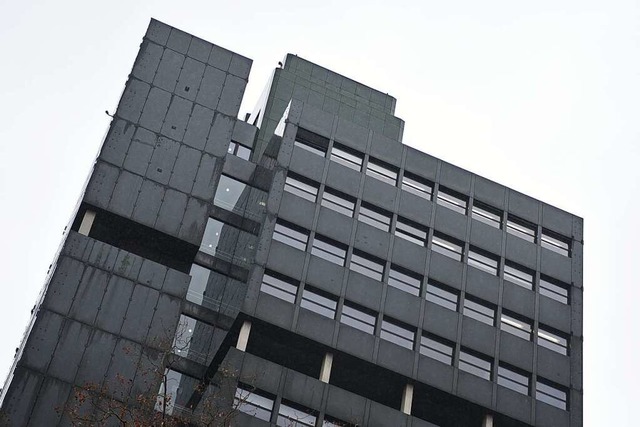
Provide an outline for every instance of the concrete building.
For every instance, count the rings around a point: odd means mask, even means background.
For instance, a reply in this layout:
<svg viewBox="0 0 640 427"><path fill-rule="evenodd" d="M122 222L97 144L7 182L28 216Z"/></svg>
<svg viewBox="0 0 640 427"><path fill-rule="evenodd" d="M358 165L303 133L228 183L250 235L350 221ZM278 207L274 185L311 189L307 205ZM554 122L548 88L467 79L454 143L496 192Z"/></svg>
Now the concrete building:
<svg viewBox="0 0 640 427"><path fill-rule="evenodd" d="M207 394L231 382L232 390L215 398L238 408L230 423L239 426L297 425L314 426L582 426L582 273L583 221L578 217L402 144L403 121L394 116L395 98L290 54L275 72L254 112L241 120L237 117L251 65L251 60L152 19L78 209L52 268L2 393L1 410L9 426L69 425L76 392L90 384L120 399L162 389L168 416L202 411ZM159 367L166 373L166 387L145 374ZM222 367L233 375L221 379Z"/></svg>

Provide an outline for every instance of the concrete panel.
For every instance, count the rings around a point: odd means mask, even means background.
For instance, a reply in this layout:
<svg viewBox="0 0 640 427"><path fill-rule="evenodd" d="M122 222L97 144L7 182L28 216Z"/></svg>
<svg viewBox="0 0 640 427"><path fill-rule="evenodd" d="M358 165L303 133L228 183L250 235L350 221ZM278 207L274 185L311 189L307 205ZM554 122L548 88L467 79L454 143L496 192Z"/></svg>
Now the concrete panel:
<svg viewBox="0 0 640 427"><path fill-rule="evenodd" d="M570 387L571 378L570 377L570 358L538 345L537 372L542 377L559 384Z"/></svg>
<svg viewBox="0 0 640 427"><path fill-rule="evenodd" d="M533 372L533 342L525 340L509 333L502 331L500 334L499 360L503 361L529 372Z"/></svg>
<svg viewBox="0 0 640 427"><path fill-rule="evenodd" d="M324 167L326 162L325 158L298 147L294 147L289 166L290 170L318 182L322 181Z"/></svg>
<svg viewBox="0 0 640 427"><path fill-rule="evenodd" d="M45 297L43 305L48 309L63 315L67 315L84 271L84 264L78 261L63 255L59 260L52 278L49 284Z"/></svg>
<svg viewBox="0 0 640 427"><path fill-rule="evenodd" d="M246 81L232 75L228 74L225 80L224 86L221 93L217 108L222 113L233 117L237 117L240 106L246 85Z"/></svg>
<svg viewBox="0 0 640 427"><path fill-rule="evenodd" d="M452 211L452 210L442 206L436 205L435 222L434 227L435 229L453 237L459 240L464 241L466 237L466 230L468 217L459 213Z"/></svg>
<svg viewBox="0 0 640 427"><path fill-rule="evenodd" d="M93 244L88 256L85 259L91 264L103 270L112 270L115 264L119 250L117 248L102 242L95 240L94 239Z"/></svg>
<svg viewBox="0 0 640 427"><path fill-rule="evenodd" d="M146 174L148 166L152 156L155 144L151 145L139 141L134 139L131 144L123 165L124 169L143 176Z"/></svg>
<svg viewBox="0 0 640 427"><path fill-rule="evenodd" d="M573 215L548 204L543 204L542 222L542 227L549 229L569 238L573 237Z"/></svg>
<svg viewBox="0 0 640 427"><path fill-rule="evenodd" d="M570 334L572 330L571 327L571 310L570 306L561 303L544 296L540 296L539 307L539 313L540 311L539 319L540 323L547 325L567 333Z"/></svg>
<svg viewBox="0 0 640 427"><path fill-rule="evenodd" d="M106 208L107 207L117 180L119 173L119 169L105 163L98 161L95 167L83 198L85 201L98 207Z"/></svg>
<svg viewBox="0 0 640 427"><path fill-rule="evenodd" d="M471 231L469 241L471 245L480 248L497 255L501 254L503 231L494 227L488 225L476 220L471 220Z"/></svg>
<svg viewBox="0 0 640 427"><path fill-rule="evenodd" d="M162 184L168 184L171 177L171 172L178 156L178 152L180 148L180 144L167 138L159 138L151 158L151 162L147 171L147 177Z"/></svg>
<svg viewBox="0 0 640 427"><path fill-rule="evenodd" d="M337 265L317 257L313 256L310 259L307 273L306 282L312 285L337 296L341 295L342 283L345 269Z"/></svg>
<svg viewBox="0 0 640 427"><path fill-rule="evenodd" d="M436 180L436 177L439 160L436 158L408 146L405 148L406 152L405 169L411 172L427 179L433 182Z"/></svg>
<svg viewBox="0 0 640 427"><path fill-rule="evenodd" d="M300 309L296 327L296 332L315 341L331 347L333 337L335 322L331 319L305 309Z"/></svg>
<svg viewBox="0 0 640 427"><path fill-rule="evenodd" d="M253 147L257 134L257 127L243 121L239 120L235 122L232 137L232 139L248 147Z"/></svg>
<svg viewBox="0 0 640 427"><path fill-rule="evenodd" d="M166 276L162 287L162 291L171 295L176 296L181 298L185 296L190 282L191 277L187 274L185 274L175 270L169 269Z"/></svg>
<svg viewBox="0 0 640 427"><path fill-rule="evenodd" d="M77 372L87 344L92 329L77 322L67 320L64 325L52 360L48 370L48 374L66 382L73 382Z"/></svg>
<svg viewBox="0 0 640 427"><path fill-rule="evenodd" d="M326 185L352 196L357 197L359 192L359 187L361 178L361 174L355 171L334 162L330 162L328 173L326 180Z"/></svg>
<svg viewBox="0 0 640 427"><path fill-rule="evenodd" d="M216 45L213 45L208 60L208 64L221 70L226 71L229 69L230 64L233 54L234 53Z"/></svg>
<svg viewBox="0 0 640 427"><path fill-rule="evenodd" d="M162 133L170 138L179 141L181 141L186 130L190 114L193 107L193 103L185 99L178 96L173 96L164 122L162 126Z"/></svg>
<svg viewBox="0 0 640 427"><path fill-rule="evenodd" d="M187 55L192 58L194 58L201 62L206 63L209 57L212 48L212 44L208 42L197 37L192 37L191 41Z"/></svg>
<svg viewBox="0 0 640 427"><path fill-rule="evenodd" d="M21 361L24 365L42 372L46 371L51 360L55 348L58 342L58 338L63 325L63 317L46 310L42 310L38 312L35 323L27 340L24 349Z"/></svg>
<svg viewBox="0 0 640 427"><path fill-rule="evenodd" d="M141 187L135 207L132 214L132 219L142 224L152 227L155 225L156 219L164 197L165 188L162 186L150 180L144 180Z"/></svg>
<svg viewBox="0 0 640 427"><path fill-rule="evenodd" d="M150 41L145 40L142 44L132 71L133 76L147 83L152 83L153 81L163 53L163 47Z"/></svg>
<svg viewBox="0 0 640 427"><path fill-rule="evenodd" d="M565 411L542 402L538 401L536 403L536 426L553 427L562 427L570 425L569 423L570 419L570 412Z"/></svg>
<svg viewBox="0 0 640 427"><path fill-rule="evenodd" d="M506 249L506 258L510 260L534 270L536 269L536 253L537 249L535 244L510 234L507 234Z"/></svg>
<svg viewBox="0 0 640 427"><path fill-rule="evenodd" d="M453 376L454 368L450 366L431 358L420 355L418 373L417 379L421 382L434 386L451 394L451 392L453 385Z"/></svg>
<svg viewBox="0 0 640 427"><path fill-rule="evenodd" d="M388 163L399 168L401 164L403 151L397 140L385 137L380 132L374 132L372 136L370 152L371 156Z"/></svg>
<svg viewBox="0 0 640 427"><path fill-rule="evenodd" d="M119 275L132 280L136 279L138 275L143 262L143 258L123 250L119 250L113 272Z"/></svg>
<svg viewBox="0 0 640 427"><path fill-rule="evenodd" d="M419 322L421 306L421 300L419 297L412 295L390 286L388 286L385 301L384 312L396 319L417 327L419 326Z"/></svg>
<svg viewBox="0 0 640 427"><path fill-rule="evenodd" d="M382 283L354 271L349 271L348 284L346 292L346 299L352 301L376 311L379 309L382 290Z"/></svg>
<svg viewBox="0 0 640 427"><path fill-rule="evenodd" d="M195 245L199 245L202 239L208 218L209 205L194 198L189 198L178 236L180 238Z"/></svg>
<svg viewBox="0 0 640 427"><path fill-rule="evenodd" d="M121 393L127 395L130 388L129 381L120 382L117 378L120 377L129 380L134 380L141 353L141 346L138 344L125 339L119 339L114 350L104 384L105 389L114 394Z"/></svg>
<svg viewBox="0 0 640 427"><path fill-rule="evenodd" d="M456 261L446 256L432 251L431 254L431 258L429 266L429 277L436 280L459 289L461 287L463 266L462 262Z"/></svg>
<svg viewBox="0 0 640 427"><path fill-rule="evenodd" d="M469 192L470 194L471 173L463 169L446 162L442 162L440 174L440 181L441 185L468 196Z"/></svg>
<svg viewBox="0 0 640 427"><path fill-rule="evenodd" d="M416 244L395 236L393 246L392 262L399 265L421 274L425 271L427 250L423 247L421 247Z"/></svg>
<svg viewBox="0 0 640 427"><path fill-rule="evenodd" d="M480 352L492 358L494 353L496 332L496 328L487 325L469 317L463 316L462 327L462 336L461 343L466 347Z"/></svg>
<svg viewBox="0 0 640 427"><path fill-rule="evenodd" d="M337 343L337 349L365 360L368 361L372 361L373 350L375 338L371 335L347 325L341 323Z"/></svg>
<svg viewBox="0 0 640 427"><path fill-rule="evenodd" d="M216 172L216 158L206 153L202 155L195 179L191 194L204 200L208 201L212 199L215 193L216 183L218 174Z"/></svg>
<svg viewBox="0 0 640 427"><path fill-rule="evenodd" d="M252 63L252 60L250 59L234 53L231 59L228 70L229 73L240 78L244 80L248 79Z"/></svg>
<svg viewBox="0 0 640 427"><path fill-rule="evenodd" d="M96 326L104 330L115 334L119 334L121 328L125 317L130 299L132 295L134 285L132 281L113 275L111 277L96 320Z"/></svg>
<svg viewBox="0 0 640 427"><path fill-rule="evenodd" d="M235 119L221 114L216 114L209 135L205 149L205 151L219 157L226 155L235 121Z"/></svg>
<svg viewBox="0 0 640 427"><path fill-rule="evenodd" d="M187 33L176 28L171 28L171 32L168 40L166 46L181 53L186 54L189 48L192 37L191 35Z"/></svg>
<svg viewBox="0 0 640 427"><path fill-rule="evenodd" d="M394 211L395 200L397 192L400 191L395 187L371 177L366 176L362 199L370 202L382 208L390 211Z"/></svg>
<svg viewBox="0 0 640 427"><path fill-rule="evenodd" d="M140 343L144 342L147 335L158 300L159 296L159 292L144 286L136 285L133 292L121 331L122 336Z"/></svg>
<svg viewBox="0 0 640 427"><path fill-rule="evenodd" d="M272 240L267 262L267 267L275 270L295 279L300 279L302 275L302 271L305 257L305 253L277 241Z"/></svg>
<svg viewBox="0 0 640 427"><path fill-rule="evenodd" d="M101 149L100 158L117 166L122 166L134 133L136 128L128 122L123 120L115 120L111 125L108 135Z"/></svg>
<svg viewBox="0 0 640 427"><path fill-rule="evenodd" d="M311 230L315 214L316 205L306 200L302 199L287 192L283 192L281 203L278 212L278 216L307 229Z"/></svg>
<svg viewBox="0 0 640 427"><path fill-rule="evenodd" d="M135 123L139 120L146 100L151 88L149 84L132 78L128 83L118 105L116 116Z"/></svg>
<svg viewBox="0 0 640 427"><path fill-rule="evenodd" d="M145 259L143 262L137 281L147 286L155 289L160 290L165 279L168 269L164 266L158 263Z"/></svg>
<svg viewBox="0 0 640 427"><path fill-rule="evenodd" d="M43 380L42 376L34 372L21 367L17 367L11 382L11 386L3 400L3 411L6 415L8 427L22 427L26 425L25 420L28 420L36 399Z"/></svg>
<svg viewBox="0 0 640 427"><path fill-rule="evenodd" d="M394 372L396 372L407 377L412 377L413 366L414 362L414 353L413 351L383 339L380 339L379 344L379 349L377 357L377 364Z"/></svg>
<svg viewBox="0 0 640 427"><path fill-rule="evenodd" d="M285 329L290 330L292 326L294 307L292 304L264 293L261 292L256 306L255 315L257 318L265 320L274 325Z"/></svg>
<svg viewBox="0 0 640 427"><path fill-rule="evenodd" d="M117 343L117 339L114 335L95 329L91 333L91 334L75 380L75 384L82 386L89 384L97 386L101 385L106 376L113 352Z"/></svg>
<svg viewBox="0 0 640 427"><path fill-rule="evenodd" d="M465 372L459 371L457 387L457 395L468 400L486 407L490 407L492 400L492 382L488 381Z"/></svg>
<svg viewBox="0 0 640 427"><path fill-rule="evenodd" d="M499 288L499 281L498 277L473 267L467 267L467 279L466 291L471 294L496 305L498 304Z"/></svg>
<svg viewBox="0 0 640 427"><path fill-rule="evenodd" d="M367 253L375 256L383 260L387 258L390 241L390 236L388 232L385 232L368 224L357 222L357 226L354 244L353 244L355 248L362 250ZM342 239L345 240L349 235L342 235Z"/></svg>
<svg viewBox="0 0 640 427"><path fill-rule="evenodd" d="M159 132L168 109L171 99L171 95L170 93L156 87L153 87L150 91L142 112L139 123L146 128L155 132Z"/></svg>
<svg viewBox="0 0 640 427"><path fill-rule="evenodd" d="M68 398L72 387L68 384L46 376L42 383L42 387L38 394L38 398L34 406L31 418L29 419L28 426L38 427L48 425L56 425L64 413L59 408L63 408ZM26 421L26 418L21 421Z"/></svg>
<svg viewBox="0 0 640 427"><path fill-rule="evenodd" d="M532 291L507 281L504 281L503 298L503 307L509 310L533 319L534 317L534 309L535 293Z"/></svg>
<svg viewBox="0 0 640 427"><path fill-rule="evenodd" d="M137 198L143 182L143 178L126 171L122 171L115 186L109 205L108 209L112 212L128 218L132 215Z"/></svg>
<svg viewBox="0 0 640 427"><path fill-rule="evenodd" d="M206 144L214 116L214 110L195 104L190 116L186 131L184 135L183 142L188 145L199 150L203 150Z"/></svg>
<svg viewBox="0 0 640 427"><path fill-rule="evenodd" d="M191 192L200 161L201 155L200 151L185 146L181 146L169 181L169 185L183 192L187 193Z"/></svg>
<svg viewBox="0 0 640 427"><path fill-rule="evenodd" d="M152 347L162 349L171 348L175 335L176 329L180 316L181 300L177 298L164 294L160 294L147 337L147 344Z"/></svg>
<svg viewBox="0 0 640 427"><path fill-rule="evenodd" d="M361 152L365 153L368 145L369 131L366 127L360 126L350 121L343 119L339 119L337 125L335 136L335 140L339 143L355 149ZM330 124L333 122L333 118L328 123ZM330 128L327 133L330 134L331 130Z"/></svg>
<svg viewBox="0 0 640 427"><path fill-rule="evenodd" d="M170 189L168 189L165 194L164 200L160 210L156 224L156 228L159 230L175 236L178 232L186 209L187 201L187 195L183 193Z"/></svg>
<svg viewBox="0 0 640 427"><path fill-rule="evenodd" d="M566 283L573 283L572 278L572 272L571 259L551 251L545 248L541 248L541 262L540 269L541 273L552 277Z"/></svg>
<svg viewBox="0 0 640 427"><path fill-rule="evenodd" d="M476 175L475 177L474 190L474 198L489 205L500 209L504 209L505 192L506 188L503 186L487 179Z"/></svg>
<svg viewBox="0 0 640 427"><path fill-rule="evenodd" d="M347 391L333 386L329 386L328 391L328 396L326 406L326 413L335 416L342 420L346 420L355 425L364 425L363 420L366 404L366 399L353 393Z"/></svg>
<svg viewBox="0 0 640 427"><path fill-rule="evenodd" d="M216 109L223 89L226 77L226 73L213 67L207 66L205 69L198 93L197 92L196 102L211 109Z"/></svg>
<svg viewBox="0 0 640 427"><path fill-rule="evenodd" d="M87 267L83 275L80 283L70 311L70 317L90 325L94 323L103 299L109 279L109 275L107 272L90 267Z"/></svg>
<svg viewBox="0 0 640 427"><path fill-rule="evenodd" d="M501 386L498 386L497 393L497 407L498 411L520 421L529 423L531 419L531 404L532 398L516 392Z"/></svg>
<svg viewBox="0 0 640 427"><path fill-rule="evenodd" d="M459 313L444 308L432 303L426 302L425 314L423 322L423 329L427 331L432 332L439 336L453 341L457 341L457 331L459 319Z"/></svg>
<svg viewBox="0 0 640 427"><path fill-rule="evenodd" d="M407 425L408 420L408 416L396 409L393 409L373 401L370 404L369 421L367 426L372 427L386 427L393 426L402 427Z"/></svg>
<svg viewBox="0 0 640 427"><path fill-rule="evenodd" d="M342 241L348 244L352 228L355 222L352 218L346 216L324 207L321 207L316 229L319 233L339 241ZM386 258L386 252L384 256Z"/></svg>
<svg viewBox="0 0 640 427"><path fill-rule="evenodd" d="M161 88L169 92L174 92L180 71L185 59L184 55L182 55L171 49L165 49L159 64L158 69L153 82L154 86Z"/></svg>
<svg viewBox="0 0 640 427"><path fill-rule="evenodd" d="M536 224L538 223L539 208L540 202L530 197L516 191L509 189L508 196L509 200L508 211L513 214L521 218Z"/></svg>
<svg viewBox="0 0 640 427"><path fill-rule="evenodd" d="M400 191L400 204L398 210L398 215L409 219L426 226L429 226L433 208L433 204L429 201L423 198L405 191Z"/></svg>
<svg viewBox="0 0 640 427"><path fill-rule="evenodd" d="M159 21L152 18L148 27L145 37L153 41L162 45L166 45L171 31L171 27Z"/></svg>

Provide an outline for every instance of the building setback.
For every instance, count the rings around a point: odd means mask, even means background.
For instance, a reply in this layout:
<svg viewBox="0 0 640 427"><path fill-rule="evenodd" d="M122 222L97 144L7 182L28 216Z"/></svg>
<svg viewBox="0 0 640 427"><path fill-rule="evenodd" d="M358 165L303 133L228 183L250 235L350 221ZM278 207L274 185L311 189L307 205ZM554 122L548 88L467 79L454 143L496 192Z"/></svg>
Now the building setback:
<svg viewBox="0 0 640 427"><path fill-rule="evenodd" d="M11 426L69 425L78 414L89 416L98 409L78 406L77 393L89 389L126 403L129 396L153 396L142 403L172 417L211 411L211 402L230 408L228 425L383 426L582 426L582 219L402 144L403 121L394 116L395 98L291 54L277 68L254 112L242 120L237 117L252 61L152 19L75 216L51 270L1 396L2 421ZM113 416L103 425L120 425Z"/></svg>

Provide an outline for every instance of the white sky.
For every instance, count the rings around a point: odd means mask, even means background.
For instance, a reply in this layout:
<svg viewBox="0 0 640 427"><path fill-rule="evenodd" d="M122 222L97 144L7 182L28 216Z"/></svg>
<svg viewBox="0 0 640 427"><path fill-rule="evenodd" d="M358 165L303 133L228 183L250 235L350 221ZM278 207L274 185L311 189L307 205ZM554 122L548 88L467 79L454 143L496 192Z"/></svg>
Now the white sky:
<svg viewBox="0 0 640 427"><path fill-rule="evenodd" d="M132 1L0 1L0 222L4 229L0 260L0 383L5 378L39 292L110 120L103 111L115 108L151 16L255 60L241 114L251 110L272 70L288 51L397 97L397 115L406 121L404 142L431 154L567 210L585 218L585 426L636 426L640 351L640 287L634 273L639 237L638 222L640 179L640 2L636 0L564 0L340 1L327 0L303 7L304 1L153 1L146 5Z"/></svg>

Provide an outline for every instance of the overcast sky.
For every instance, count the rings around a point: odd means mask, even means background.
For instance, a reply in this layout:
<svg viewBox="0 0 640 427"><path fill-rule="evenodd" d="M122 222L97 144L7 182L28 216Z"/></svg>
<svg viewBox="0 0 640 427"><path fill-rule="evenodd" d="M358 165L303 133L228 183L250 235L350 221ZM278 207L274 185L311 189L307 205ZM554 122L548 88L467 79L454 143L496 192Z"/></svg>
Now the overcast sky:
<svg viewBox="0 0 640 427"><path fill-rule="evenodd" d="M133 1L0 1L0 222L3 228L0 267L0 384L8 372L34 304L110 121L103 111L114 111L151 16L255 60L241 113L251 110L273 68L289 51L389 94L398 99L396 115L405 121L405 143L585 218L585 364L585 426L636 426L640 351L640 283L635 273L640 235L638 229L640 177L640 2L629 0L515 0L323 1L302 7L303 1L149 1L147 6Z"/></svg>

